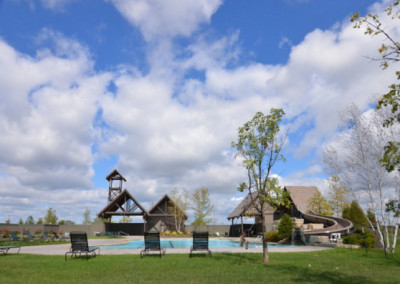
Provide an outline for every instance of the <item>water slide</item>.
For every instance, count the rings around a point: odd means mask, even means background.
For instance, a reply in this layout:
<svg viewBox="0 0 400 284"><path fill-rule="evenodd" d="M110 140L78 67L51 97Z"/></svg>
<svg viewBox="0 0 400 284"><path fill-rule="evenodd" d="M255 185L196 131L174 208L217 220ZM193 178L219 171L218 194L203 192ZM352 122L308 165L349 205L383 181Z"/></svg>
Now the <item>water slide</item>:
<svg viewBox="0 0 400 284"><path fill-rule="evenodd" d="M329 236L330 234L335 233L347 234L353 226L352 222L346 219L335 217L329 216L319 215L313 212L307 213L300 211L302 218L308 223L320 223L324 224L324 228L320 229L308 230L304 231L304 236L317 235L325 235Z"/></svg>

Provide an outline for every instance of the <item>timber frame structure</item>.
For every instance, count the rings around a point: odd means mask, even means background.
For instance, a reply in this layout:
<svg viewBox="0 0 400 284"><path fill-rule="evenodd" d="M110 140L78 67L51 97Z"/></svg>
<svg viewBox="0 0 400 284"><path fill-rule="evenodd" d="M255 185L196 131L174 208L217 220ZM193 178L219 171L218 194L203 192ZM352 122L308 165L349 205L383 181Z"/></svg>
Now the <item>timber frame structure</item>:
<svg viewBox="0 0 400 284"><path fill-rule="evenodd" d="M178 206L177 207L166 193L148 212L127 189L122 190L123 182L127 180L115 169L105 178L109 183L108 204L96 215L103 219L109 219L110 222L113 216L143 216L143 222L144 220L143 229L145 233L150 230L154 231L163 232L166 230L174 230L172 224L171 220L177 216L171 213L170 206L174 204L178 214L181 218L180 228L184 229L184 222L189 218Z"/></svg>

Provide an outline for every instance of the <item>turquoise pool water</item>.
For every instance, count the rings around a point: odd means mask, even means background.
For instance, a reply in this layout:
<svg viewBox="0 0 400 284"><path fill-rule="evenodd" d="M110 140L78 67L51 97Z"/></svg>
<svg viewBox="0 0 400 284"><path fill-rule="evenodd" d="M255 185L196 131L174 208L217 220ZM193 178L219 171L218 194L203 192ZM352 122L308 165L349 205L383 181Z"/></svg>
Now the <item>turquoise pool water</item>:
<svg viewBox="0 0 400 284"><path fill-rule="evenodd" d="M184 240L177 240L173 239L171 240L161 240L161 246L168 248L190 248L192 245L192 239ZM140 249L144 249L144 240L135 240L123 245L103 246L102 245L102 249ZM209 242L209 248L231 248L240 247L240 242L237 242L229 240L218 240L211 239ZM250 243L248 247L261 247L263 244L258 244ZM268 244L268 246L283 246L285 245Z"/></svg>

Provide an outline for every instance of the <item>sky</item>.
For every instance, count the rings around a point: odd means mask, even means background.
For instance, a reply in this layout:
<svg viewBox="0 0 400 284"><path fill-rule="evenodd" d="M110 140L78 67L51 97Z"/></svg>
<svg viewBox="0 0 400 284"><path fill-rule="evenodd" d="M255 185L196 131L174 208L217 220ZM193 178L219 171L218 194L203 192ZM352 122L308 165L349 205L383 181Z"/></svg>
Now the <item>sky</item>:
<svg viewBox="0 0 400 284"><path fill-rule="evenodd" d="M362 30L353 29L350 19L352 13L379 13L387 2L335 0L254 0L250 1L230 0L95 0L0 0L0 223L9 218L14 223L31 215L36 220L44 216L50 207L56 210L59 219L82 223L85 207L90 209L92 218L107 204L108 184L105 177L115 168L128 180L124 185L146 210L173 189L193 191L202 187L208 188L214 206L213 223L220 224L227 223L226 217L246 194L237 191L238 184L246 180L246 173L239 160L235 159L231 144L237 137L237 130L257 112L268 113L271 108L283 108L286 114L281 126L289 135L283 153L287 161L273 168L282 185L316 186L325 194L327 190L322 154L325 146L338 134L339 112L352 102L365 111L374 106L377 96L386 92L388 85L395 79L393 69L381 70L378 63L372 60L382 42L382 38L365 36Z"/></svg>

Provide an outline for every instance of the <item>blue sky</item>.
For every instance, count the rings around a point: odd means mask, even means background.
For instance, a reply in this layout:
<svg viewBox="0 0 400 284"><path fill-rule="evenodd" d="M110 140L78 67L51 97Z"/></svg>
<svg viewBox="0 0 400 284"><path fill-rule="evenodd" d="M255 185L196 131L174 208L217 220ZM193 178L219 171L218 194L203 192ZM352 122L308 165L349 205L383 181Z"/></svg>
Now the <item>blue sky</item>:
<svg viewBox="0 0 400 284"><path fill-rule="evenodd" d="M335 137L339 120L338 112L351 102L367 110L376 96L383 93L393 78L393 70L381 71L377 63L366 58L375 54L380 40L364 36L362 31L353 29L348 17L353 13L380 12L382 3L373 1L324 0L224 1L220 0L152 1L134 0L85 1L71 0L2 0L0 5L0 145L2 150L0 156L0 222L10 218L14 223L31 215L36 219L43 216L49 207L55 208L60 218L82 222L85 207L92 209L92 217L106 205L107 193L106 175L116 167L127 179L126 187L146 209L174 188L192 191L203 186L209 188L216 209L214 214L216 223L226 222L226 217L244 195L236 192L237 184L245 179L245 173L229 147L239 127L258 111L268 112L271 107L283 108L287 114L283 128L289 130L289 140L283 151L288 161L274 170L283 185L315 185L326 193L325 177L321 156L324 147Z"/></svg>

